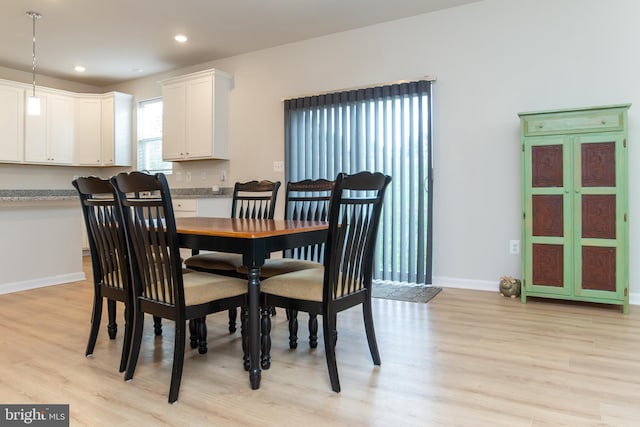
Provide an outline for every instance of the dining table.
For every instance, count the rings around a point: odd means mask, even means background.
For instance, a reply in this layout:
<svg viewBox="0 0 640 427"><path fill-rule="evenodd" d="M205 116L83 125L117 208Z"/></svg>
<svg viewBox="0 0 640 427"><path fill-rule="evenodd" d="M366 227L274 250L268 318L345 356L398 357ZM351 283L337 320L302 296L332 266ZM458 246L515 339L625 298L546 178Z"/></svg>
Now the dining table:
<svg viewBox="0 0 640 427"><path fill-rule="evenodd" d="M249 374L251 389L259 389L261 380L260 343L261 334L260 327L260 269L271 255L285 250L314 245L325 241L328 230L328 222L321 221L271 219L222 218L205 217L176 217L176 227L180 247L190 249L196 253L201 250L242 254L243 264L247 269L248 300Z"/></svg>

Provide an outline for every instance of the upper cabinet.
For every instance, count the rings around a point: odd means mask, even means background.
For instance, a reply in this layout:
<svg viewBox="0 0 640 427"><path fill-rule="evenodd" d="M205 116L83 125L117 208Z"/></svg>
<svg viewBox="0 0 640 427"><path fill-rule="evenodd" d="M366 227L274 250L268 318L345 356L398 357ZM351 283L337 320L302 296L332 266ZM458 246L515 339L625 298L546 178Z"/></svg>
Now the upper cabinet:
<svg viewBox="0 0 640 427"><path fill-rule="evenodd" d="M229 159L229 142L228 138L229 120L229 94L231 87L231 76L219 70L212 69L169 79L162 82L163 101L163 159L169 161L193 160L198 159Z"/></svg>
<svg viewBox="0 0 640 427"><path fill-rule="evenodd" d="M127 94L113 92L102 95L79 95L76 100L76 164L90 166L131 166L131 116L133 97Z"/></svg>
<svg viewBox="0 0 640 427"><path fill-rule="evenodd" d="M133 99L131 95L113 92L104 94L83 94L38 87L36 93L41 103L41 114L36 116L27 115L25 111L25 100L32 87L22 83L0 80L0 133L2 140L0 147L0 162L92 166L131 166L132 111Z"/></svg>
<svg viewBox="0 0 640 427"><path fill-rule="evenodd" d="M74 98L65 94L41 90L37 93L41 103L41 114L36 116L32 115L25 115L25 162L45 164L73 165L74 143L74 115L75 109Z"/></svg>
<svg viewBox="0 0 640 427"><path fill-rule="evenodd" d="M24 108L25 90L22 88L0 85L0 133L2 140L0 144L0 161L5 162L22 162L24 157L23 153L24 139Z"/></svg>

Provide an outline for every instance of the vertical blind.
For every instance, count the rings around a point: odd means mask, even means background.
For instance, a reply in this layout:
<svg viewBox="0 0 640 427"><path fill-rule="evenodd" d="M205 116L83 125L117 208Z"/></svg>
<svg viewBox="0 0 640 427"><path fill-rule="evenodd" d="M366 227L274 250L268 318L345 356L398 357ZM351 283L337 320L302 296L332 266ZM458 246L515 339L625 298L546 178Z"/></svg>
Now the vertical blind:
<svg viewBox="0 0 640 427"><path fill-rule="evenodd" d="M432 238L431 81L422 80L412 82L345 91L286 100L284 104L285 116L285 173L287 181L297 181L305 179L334 179L339 172L354 173L364 170L376 171L391 175L393 179L386 193L376 249L374 279L394 282L431 283Z"/></svg>

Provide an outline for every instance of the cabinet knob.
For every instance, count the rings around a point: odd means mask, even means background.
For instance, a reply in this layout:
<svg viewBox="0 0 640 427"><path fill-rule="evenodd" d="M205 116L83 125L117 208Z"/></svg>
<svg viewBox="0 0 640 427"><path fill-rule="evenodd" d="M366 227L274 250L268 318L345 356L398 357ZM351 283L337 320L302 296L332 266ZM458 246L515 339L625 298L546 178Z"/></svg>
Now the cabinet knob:
<svg viewBox="0 0 640 427"><path fill-rule="evenodd" d="M538 127L540 129L541 129L545 126L542 124L538 124L537 128Z"/></svg>
<svg viewBox="0 0 640 427"><path fill-rule="evenodd" d="M603 125L607 124L606 123L606 120L602 120L601 123Z"/></svg>

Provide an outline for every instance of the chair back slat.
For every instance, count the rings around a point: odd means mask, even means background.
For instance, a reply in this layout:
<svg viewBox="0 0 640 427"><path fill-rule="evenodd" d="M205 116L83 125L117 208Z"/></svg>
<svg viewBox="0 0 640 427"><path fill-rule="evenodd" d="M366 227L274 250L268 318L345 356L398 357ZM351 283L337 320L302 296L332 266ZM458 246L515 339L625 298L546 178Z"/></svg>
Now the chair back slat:
<svg viewBox="0 0 640 427"><path fill-rule="evenodd" d="M124 230L119 221L115 192L109 181L94 177L81 177L74 180L72 184L78 192L80 198L92 262L94 281L95 285L99 285L124 292L128 292L130 280L128 257Z"/></svg>
<svg viewBox="0 0 640 427"><path fill-rule="evenodd" d="M173 307L183 305L184 299L180 259L174 215L168 185L163 174L149 175L137 172L133 172L129 174L122 173L112 178L112 182L117 191L120 206L126 227L132 260L135 296L143 299ZM144 197L140 195L150 192L158 193L160 197Z"/></svg>
<svg viewBox="0 0 640 427"><path fill-rule="evenodd" d="M278 190L281 184L279 181L273 182L265 180L261 181L252 181L244 183L235 183L232 203L232 209L231 218L258 219L273 219L275 210L276 199Z"/></svg>
<svg viewBox="0 0 640 427"><path fill-rule="evenodd" d="M328 237L324 263L325 269L325 281L324 296L325 301L333 301L369 289L371 285L374 251L384 195L391 178L380 173L361 172L353 175L339 174L336 180L330 204Z"/></svg>
<svg viewBox="0 0 640 427"><path fill-rule="evenodd" d="M326 221L328 217L328 207L334 185L333 181L322 179L315 180L306 180L287 183L285 206L285 219L296 220L307 220ZM284 256L286 257L318 262L322 263L324 250L324 244L316 244L285 251Z"/></svg>

